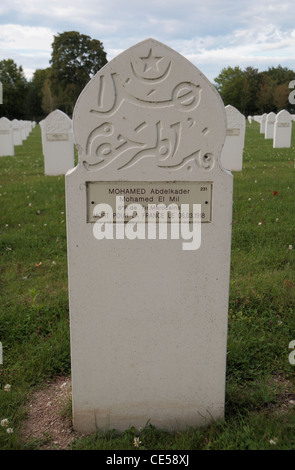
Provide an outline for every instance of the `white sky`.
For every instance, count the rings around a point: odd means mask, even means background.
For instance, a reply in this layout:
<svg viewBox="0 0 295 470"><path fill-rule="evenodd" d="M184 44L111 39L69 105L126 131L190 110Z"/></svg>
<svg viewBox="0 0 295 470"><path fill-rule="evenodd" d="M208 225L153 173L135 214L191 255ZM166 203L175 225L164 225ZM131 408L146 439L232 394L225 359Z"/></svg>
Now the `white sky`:
<svg viewBox="0 0 295 470"><path fill-rule="evenodd" d="M166 0L11 0L0 0L0 60L10 58L23 67L26 76L29 80L36 69L43 69L49 66L54 35L67 31L78 31L102 42L109 61L119 53L140 41L151 37L164 43L183 55L199 68L212 82L225 66L239 66L243 69L251 65L260 71L279 65L295 70L295 0Z"/></svg>

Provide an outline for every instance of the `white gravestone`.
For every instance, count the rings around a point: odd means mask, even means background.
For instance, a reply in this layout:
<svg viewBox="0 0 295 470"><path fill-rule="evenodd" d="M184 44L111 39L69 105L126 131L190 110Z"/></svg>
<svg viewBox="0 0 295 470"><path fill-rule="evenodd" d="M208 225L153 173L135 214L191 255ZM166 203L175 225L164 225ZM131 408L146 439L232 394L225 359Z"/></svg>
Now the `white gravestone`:
<svg viewBox="0 0 295 470"><path fill-rule="evenodd" d="M245 119L244 115L239 112L236 108L228 104L225 108L227 120L227 127L225 143L224 144L221 155L221 165L226 169L232 171L241 171L243 162L243 153L245 137Z"/></svg>
<svg viewBox="0 0 295 470"><path fill-rule="evenodd" d="M286 110L282 110L277 114L274 129L274 133L273 148L290 148L291 144L292 128L292 117L290 113Z"/></svg>
<svg viewBox="0 0 295 470"><path fill-rule="evenodd" d="M25 120L26 126L26 131L27 137L29 136L31 132L33 127L32 126L32 121L27 120L26 122Z"/></svg>
<svg viewBox="0 0 295 470"><path fill-rule="evenodd" d="M25 141L27 137L26 133L25 122L26 121L20 120L21 128L22 141Z"/></svg>
<svg viewBox="0 0 295 470"><path fill-rule="evenodd" d="M22 140L22 134L21 123L19 120L15 119L13 121L12 119L13 137L13 142L15 146L17 146L22 145L23 141Z"/></svg>
<svg viewBox="0 0 295 470"><path fill-rule="evenodd" d="M132 47L112 60L95 75L78 97L73 116L74 134L79 156L78 166L66 174L67 235L74 429L87 432L102 429L126 429L131 425L142 428L149 420L155 426L172 429L205 424L224 416L224 408L232 207L232 174L221 167L219 159L226 132L226 119L223 102L215 89L199 70L179 54L153 39L148 39ZM201 208L195 228L201 226L201 245L185 241L184 233L177 237L172 227L178 227L178 219L169 223L167 239L148 230L150 221L136 224L136 213L150 214L151 205L162 203L166 207L173 202L182 221L189 208ZM124 223L124 204L136 206L136 212ZM155 227L164 226L160 221Z"/></svg>
<svg viewBox="0 0 295 470"><path fill-rule="evenodd" d="M22 134L23 140L26 140L29 134L28 129L28 124L27 120L23 120L22 123Z"/></svg>
<svg viewBox="0 0 295 470"><path fill-rule="evenodd" d="M72 121L65 113L59 110L55 110L48 115L42 122L42 140L44 160L44 171L46 175L58 175L65 174L70 169L74 167L74 146L72 130Z"/></svg>
<svg viewBox="0 0 295 470"><path fill-rule="evenodd" d="M260 125L260 134L265 134L265 128L267 113L265 113L261 116Z"/></svg>
<svg viewBox="0 0 295 470"><path fill-rule="evenodd" d="M13 132L11 121L5 117L1 117L3 118L0 118L0 156L14 156Z"/></svg>
<svg viewBox="0 0 295 470"><path fill-rule="evenodd" d="M274 112L270 112L267 116L266 118L265 127L265 139L273 139L274 133L274 124L276 119L276 115Z"/></svg>

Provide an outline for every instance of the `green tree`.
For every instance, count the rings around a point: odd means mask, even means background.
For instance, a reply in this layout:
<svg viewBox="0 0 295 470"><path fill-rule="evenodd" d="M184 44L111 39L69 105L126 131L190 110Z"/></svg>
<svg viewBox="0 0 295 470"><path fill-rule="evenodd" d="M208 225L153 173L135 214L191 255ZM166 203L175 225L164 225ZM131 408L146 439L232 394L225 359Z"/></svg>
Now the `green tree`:
<svg viewBox="0 0 295 470"><path fill-rule="evenodd" d="M269 68L266 73L270 76L273 82L273 103L274 111L279 111L285 109L293 113L294 111L294 106L292 106L288 99L290 91L289 87L289 83L295 78L295 74L293 70L280 66Z"/></svg>
<svg viewBox="0 0 295 470"><path fill-rule="evenodd" d="M258 69L249 66L244 70L244 74L247 84L248 92L247 96L247 100L245 104L245 115L247 116L256 114L257 110L256 98L258 87L259 89L259 76Z"/></svg>
<svg viewBox="0 0 295 470"><path fill-rule="evenodd" d="M277 85L274 90L273 97L273 102L278 112L281 110L290 108L289 107L289 99L288 101L290 91L287 83L282 83L284 84Z"/></svg>
<svg viewBox="0 0 295 470"><path fill-rule="evenodd" d="M229 104L237 108L241 113L246 114L247 110L247 104L249 101L251 96L251 92L249 87L249 83L245 74L239 67L226 67L228 68L223 68L219 76L215 78L216 87L222 98L224 102L225 106Z"/></svg>
<svg viewBox="0 0 295 470"><path fill-rule="evenodd" d="M257 111L258 114L268 113L272 111L275 111L273 103L273 95L275 87L275 83L270 74L266 72L259 73L259 85L257 91L256 97Z"/></svg>
<svg viewBox="0 0 295 470"><path fill-rule="evenodd" d="M28 82L28 89L26 98L25 102L26 114L26 119L37 121L41 120L46 116L42 107L43 89L44 83L46 79L47 73L47 69L37 69L34 73L32 80Z"/></svg>
<svg viewBox="0 0 295 470"><path fill-rule="evenodd" d="M270 67L266 73L269 75L276 85L279 85L288 83L292 80L294 79L294 72L286 67L283 67L280 65L276 67Z"/></svg>
<svg viewBox="0 0 295 470"><path fill-rule="evenodd" d="M4 116L11 120L14 119L25 119L25 102L27 90L27 82L22 67L17 65L12 59L0 60L0 80L3 86L3 103L0 107L0 117Z"/></svg>
<svg viewBox="0 0 295 470"><path fill-rule="evenodd" d="M100 41L74 31L69 31L54 36L54 40L52 46L52 55L50 60L52 71L50 79L52 91L58 98L58 106L68 114L72 113L73 107L79 95L92 76L98 71L107 63L106 54L104 50L103 45Z"/></svg>
<svg viewBox="0 0 295 470"><path fill-rule="evenodd" d="M54 110L58 108L58 100L56 96L54 96L51 90L50 74L48 74L44 82L42 90L42 109L46 115L50 113Z"/></svg>

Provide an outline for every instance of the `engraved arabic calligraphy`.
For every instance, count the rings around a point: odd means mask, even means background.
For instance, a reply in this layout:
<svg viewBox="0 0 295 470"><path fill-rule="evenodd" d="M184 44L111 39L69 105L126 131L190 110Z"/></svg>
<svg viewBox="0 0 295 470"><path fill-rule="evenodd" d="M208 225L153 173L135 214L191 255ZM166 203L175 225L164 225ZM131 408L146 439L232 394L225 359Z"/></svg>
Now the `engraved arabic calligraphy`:
<svg viewBox="0 0 295 470"><path fill-rule="evenodd" d="M107 65L98 76L97 99L88 110L95 120L97 124L88 136L83 161L84 167L90 171L98 171L111 164L116 165L116 169L122 171L140 163L144 158L154 159L158 167L176 170L191 162L196 164L201 168L210 170L214 165L214 156L205 152L207 136L210 131L209 127L201 128L195 124L200 121L200 113L198 109L202 99L202 89L200 85L189 80L176 82L171 77L173 70L173 57L157 53L151 46L145 55L134 55L128 62L128 66L124 72Z"/></svg>

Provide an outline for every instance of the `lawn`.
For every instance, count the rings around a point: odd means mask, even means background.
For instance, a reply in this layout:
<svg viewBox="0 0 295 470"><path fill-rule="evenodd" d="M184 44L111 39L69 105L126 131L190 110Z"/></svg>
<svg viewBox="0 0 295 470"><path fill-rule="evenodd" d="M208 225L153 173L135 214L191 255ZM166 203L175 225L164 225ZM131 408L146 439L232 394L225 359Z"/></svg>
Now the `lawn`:
<svg viewBox="0 0 295 470"><path fill-rule="evenodd" d="M293 351L288 345L295 339L295 233L294 220L295 130L291 149L272 149L272 140L265 140L256 122L247 123L244 154L243 171L234 174L234 194L227 369L225 421L216 422L205 428L169 433L157 429L150 423L142 430L131 428L122 434L112 431L74 439L69 449L103 449L192 450L295 449L295 366L290 359ZM0 368L0 449L38 449L41 444L35 440L23 441L21 430L27 415L29 400L33 393L49 381L61 376L71 376L67 272L64 176L44 176L40 128L37 124L22 146L16 147L15 157L0 157L0 225L1 277L0 338L3 360ZM44 437L50 445L50 436Z"/></svg>

